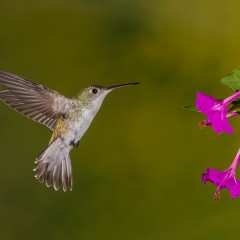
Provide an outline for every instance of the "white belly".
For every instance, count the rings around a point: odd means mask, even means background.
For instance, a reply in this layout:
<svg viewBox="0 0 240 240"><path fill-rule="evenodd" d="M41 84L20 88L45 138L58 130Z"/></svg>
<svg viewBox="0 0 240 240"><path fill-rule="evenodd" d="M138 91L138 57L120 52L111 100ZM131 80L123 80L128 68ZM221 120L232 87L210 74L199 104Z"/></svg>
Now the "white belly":
<svg viewBox="0 0 240 240"><path fill-rule="evenodd" d="M94 117L94 116L91 115L86 113L87 114L82 114L84 115L80 118L78 120L74 125L73 128L73 135L75 138L75 142L78 142L82 137L89 127Z"/></svg>
<svg viewBox="0 0 240 240"><path fill-rule="evenodd" d="M107 93L107 92L103 95L94 104L92 104L91 108L75 108L76 111L74 111L70 114L69 118L65 119L63 124L61 125L63 126L60 132L61 137L65 139L67 144L75 146L75 144L77 144L89 127L93 119L99 110L103 100Z"/></svg>
<svg viewBox="0 0 240 240"><path fill-rule="evenodd" d="M85 111L80 113L79 114L79 115L74 118L76 119L72 120L68 120L68 118L65 123L65 127L63 128L67 129L64 133L62 137L65 138L70 145L74 143L75 145L80 140L89 127L92 121L96 114L91 114L93 113L89 111Z"/></svg>

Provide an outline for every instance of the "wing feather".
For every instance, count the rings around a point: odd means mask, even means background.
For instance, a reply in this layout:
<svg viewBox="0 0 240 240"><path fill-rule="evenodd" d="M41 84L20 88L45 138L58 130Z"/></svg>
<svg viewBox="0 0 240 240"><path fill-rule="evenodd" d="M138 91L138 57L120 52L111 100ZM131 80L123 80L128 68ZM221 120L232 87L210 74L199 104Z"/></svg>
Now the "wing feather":
<svg viewBox="0 0 240 240"><path fill-rule="evenodd" d="M53 130L58 119L62 116L67 116L70 110L73 106L72 101L55 91L20 77L6 72L0 71L0 84L6 89L0 92L0 99L4 102L10 107L14 109L22 114L35 121L45 125Z"/></svg>

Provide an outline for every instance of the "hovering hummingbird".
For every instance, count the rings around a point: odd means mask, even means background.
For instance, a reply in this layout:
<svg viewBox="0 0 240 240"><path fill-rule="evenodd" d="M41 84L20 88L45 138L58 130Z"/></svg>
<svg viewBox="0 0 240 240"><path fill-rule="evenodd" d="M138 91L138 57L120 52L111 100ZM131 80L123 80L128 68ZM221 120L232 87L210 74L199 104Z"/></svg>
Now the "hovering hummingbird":
<svg viewBox="0 0 240 240"><path fill-rule="evenodd" d="M90 125L93 119L100 108L103 101L107 94L113 90L123 87L139 84L138 82L123 84L109 87L105 87L97 85L87 87L81 90L78 95L70 99L62 95L55 91L15 75L6 72L0 71L0 84L6 89L0 92L0 99L12 108L31 119L44 125L51 129L53 133L46 150L41 153L36 159L36 165L34 169L36 178L41 182L45 182L48 187L53 186L56 191L61 185L64 191L68 189L72 190L72 171L71 160L69 154L73 147L77 147L80 140Z"/></svg>

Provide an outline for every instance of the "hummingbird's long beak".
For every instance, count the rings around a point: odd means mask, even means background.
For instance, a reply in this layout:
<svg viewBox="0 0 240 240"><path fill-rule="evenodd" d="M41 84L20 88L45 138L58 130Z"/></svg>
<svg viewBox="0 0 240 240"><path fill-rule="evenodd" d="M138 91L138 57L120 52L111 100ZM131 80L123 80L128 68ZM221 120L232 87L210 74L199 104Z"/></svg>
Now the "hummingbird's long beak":
<svg viewBox="0 0 240 240"><path fill-rule="evenodd" d="M123 84L107 87L106 89L110 91L114 90L115 89L124 87L129 86L131 86L139 84L139 82L135 82L131 83Z"/></svg>

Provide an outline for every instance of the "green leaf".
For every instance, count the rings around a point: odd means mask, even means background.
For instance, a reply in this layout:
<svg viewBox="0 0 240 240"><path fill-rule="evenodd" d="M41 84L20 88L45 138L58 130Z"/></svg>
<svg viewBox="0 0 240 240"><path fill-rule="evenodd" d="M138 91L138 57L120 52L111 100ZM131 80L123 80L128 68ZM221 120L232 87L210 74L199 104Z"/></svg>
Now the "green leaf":
<svg viewBox="0 0 240 240"><path fill-rule="evenodd" d="M190 105L192 106L186 106L182 108L193 111L199 112L199 111L196 107L195 105Z"/></svg>
<svg viewBox="0 0 240 240"><path fill-rule="evenodd" d="M240 90L240 67L238 67L226 76L221 79L220 82L225 85L231 88L235 91Z"/></svg>

